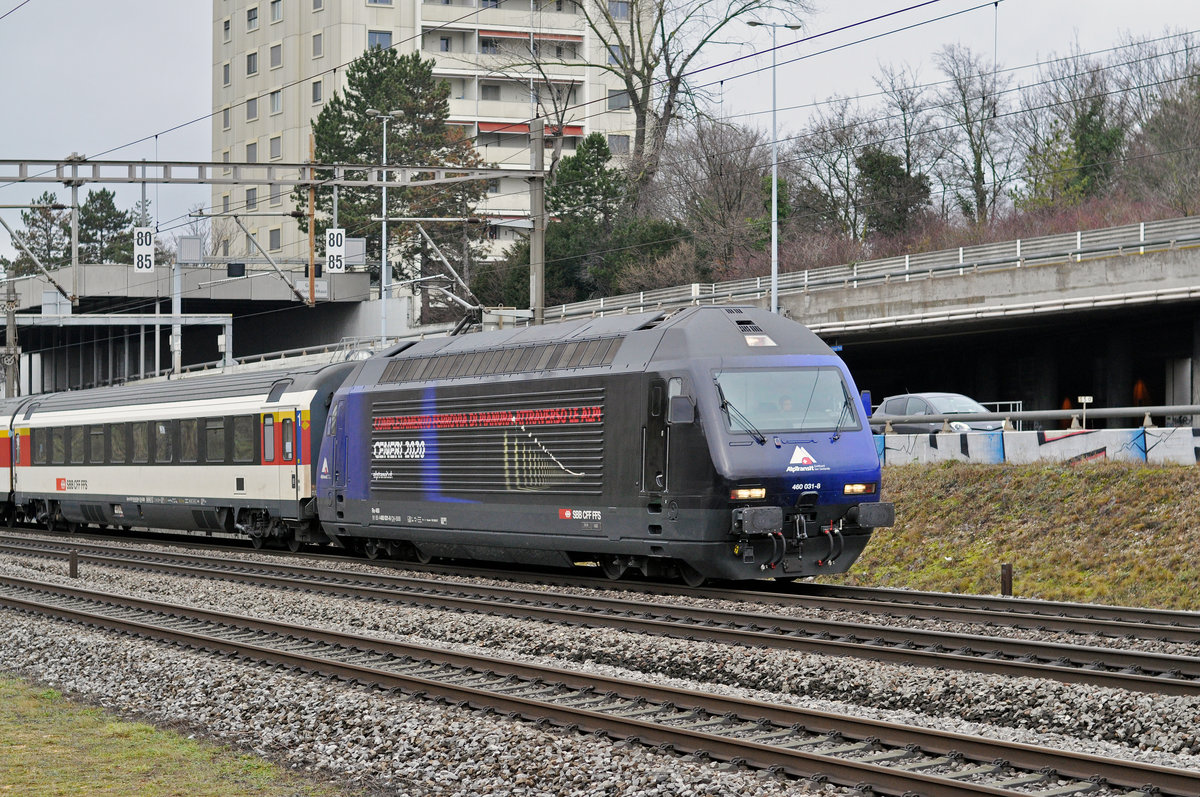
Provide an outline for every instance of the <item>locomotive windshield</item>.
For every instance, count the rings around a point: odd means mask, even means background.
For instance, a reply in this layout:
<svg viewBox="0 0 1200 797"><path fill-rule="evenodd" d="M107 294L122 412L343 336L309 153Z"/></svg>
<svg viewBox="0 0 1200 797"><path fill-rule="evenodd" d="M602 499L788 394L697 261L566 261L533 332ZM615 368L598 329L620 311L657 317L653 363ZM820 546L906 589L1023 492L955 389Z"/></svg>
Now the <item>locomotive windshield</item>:
<svg viewBox="0 0 1200 797"><path fill-rule="evenodd" d="M726 402L738 410L754 428L764 431L806 430L855 430L861 428L856 401L852 398L840 371L836 366L782 369L725 371L716 375L715 379ZM733 422L726 413L731 429L744 430L747 425Z"/></svg>

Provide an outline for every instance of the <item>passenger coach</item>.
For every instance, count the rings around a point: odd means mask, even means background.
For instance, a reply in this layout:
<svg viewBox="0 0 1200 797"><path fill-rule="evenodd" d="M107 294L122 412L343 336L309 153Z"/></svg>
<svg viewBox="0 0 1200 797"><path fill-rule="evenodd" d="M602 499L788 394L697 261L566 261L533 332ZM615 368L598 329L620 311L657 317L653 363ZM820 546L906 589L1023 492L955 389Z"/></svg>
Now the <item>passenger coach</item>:
<svg viewBox="0 0 1200 797"><path fill-rule="evenodd" d="M210 376L36 396L4 404L15 445L2 447L15 457L10 508L17 516L53 528L74 529L83 524L242 533L259 545L273 537L287 542L322 541L312 496L315 430L323 426L330 395L352 367L351 363L319 368Z"/></svg>

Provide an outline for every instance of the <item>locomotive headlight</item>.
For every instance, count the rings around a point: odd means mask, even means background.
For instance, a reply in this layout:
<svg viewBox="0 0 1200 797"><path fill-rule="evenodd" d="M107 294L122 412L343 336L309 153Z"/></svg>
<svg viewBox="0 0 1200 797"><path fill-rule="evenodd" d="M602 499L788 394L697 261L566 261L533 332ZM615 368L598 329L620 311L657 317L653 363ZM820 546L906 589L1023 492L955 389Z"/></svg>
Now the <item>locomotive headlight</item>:
<svg viewBox="0 0 1200 797"><path fill-rule="evenodd" d="M849 483L844 485L844 495L867 495L876 493L876 483Z"/></svg>
<svg viewBox="0 0 1200 797"><path fill-rule="evenodd" d="M765 488L761 487L755 487L751 488L741 488L733 489L730 494L731 500L760 500L765 498L766 494Z"/></svg>

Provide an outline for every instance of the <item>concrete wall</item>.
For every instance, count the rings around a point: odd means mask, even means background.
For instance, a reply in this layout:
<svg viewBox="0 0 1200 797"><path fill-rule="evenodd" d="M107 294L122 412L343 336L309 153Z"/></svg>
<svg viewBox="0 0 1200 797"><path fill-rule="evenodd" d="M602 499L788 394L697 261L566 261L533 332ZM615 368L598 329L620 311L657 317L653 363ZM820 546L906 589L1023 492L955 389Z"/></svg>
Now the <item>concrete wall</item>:
<svg viewBox="0 0 1200 797"><path fill-rule="evenodd" d="M947 461L959 461L987 464L1049 462L1080 462L1104 460L1145 462L1153 464L1196 464L1200 459L1200 430L1189 427L1162 428L1112 429L1022 432L985 432L875 435L876 448L883 465L926 464Z"/></svg>

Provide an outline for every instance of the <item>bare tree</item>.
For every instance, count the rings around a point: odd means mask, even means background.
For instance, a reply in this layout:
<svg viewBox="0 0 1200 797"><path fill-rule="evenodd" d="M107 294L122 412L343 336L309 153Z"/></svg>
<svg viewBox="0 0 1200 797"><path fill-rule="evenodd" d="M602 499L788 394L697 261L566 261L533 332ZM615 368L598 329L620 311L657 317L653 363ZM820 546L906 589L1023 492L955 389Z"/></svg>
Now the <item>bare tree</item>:
<svg viewBox="0 0 1200 797"><path fill-rule="evenodd" d="M934 60L949 79L938 92L940 110L954 134L953 143L946 156L950 167L945 173L964 216L981 225L986 224L1002 200L1015 167L1013 140L1003 121L1008 110L1007 89L1010 80L992 65L986 64L982 56L961 45L947 45L934 55Z"/></svg>
<svg viewBox="0 0 1200 797"><path fill-rule="evenodd" d="M792 186L796 213L795 225L808 230L827 229L831 223L839 233L856 239L863 233L863 217L860 206L859 185L856 160L863 147L876 142L880 135L879 128L846 98L832 98L813 118L804 134L795 138L788 148L785 171Z"/></svg>
<svg viewBox="0 0 1200 797"><path fill-rule="evenodd" d="M587 26L606 49L607 58L601 68L620 79L625 101L634 114L634 135L630 155L635 200L655 178L672 123L681 115L694 112L693 91L688 72L705 47L734 23L762 15L781 14L788 22L799 22L802 14L812 10L807 0L610 0L580 0L578 5Z"/></svg>
<svg viewBox="0 0 1200 797"><path fill-rule="evenodd" d="M898 67L883 64L880 68L881 74L874 79L884 98L884 106L887 112L883 133L890 145L886 148L901 156L906 173L910 176L933 173L944 157L949 146L949 140L944 130L939 127L933 107L932 97L928 88L921 84L918 72L908 64Z"/></svg>
<svg viewBox="0 0 1200 797"><path fill-rule="evenodd" d="M663 159L654 187L655 211L682 223L693 232L692 241L695 247L711 265L712 279L727 279L740 261L762 243L763 227L754 221L765 219L764 198L769 196L769 151L765 134L749 128L722 122L700 121L693 127L672 137L672 150L679 156Z"/></svg>
<svg viewBox="0 0 1200 797"><path fill-rule="evenodd" d="M1125 175L1129 185L1136 195L1163 204L1180 215L1193 215L1200 212L1200 76L1187 81L1169 96L1165 97L1131 142Z"/></svg>

